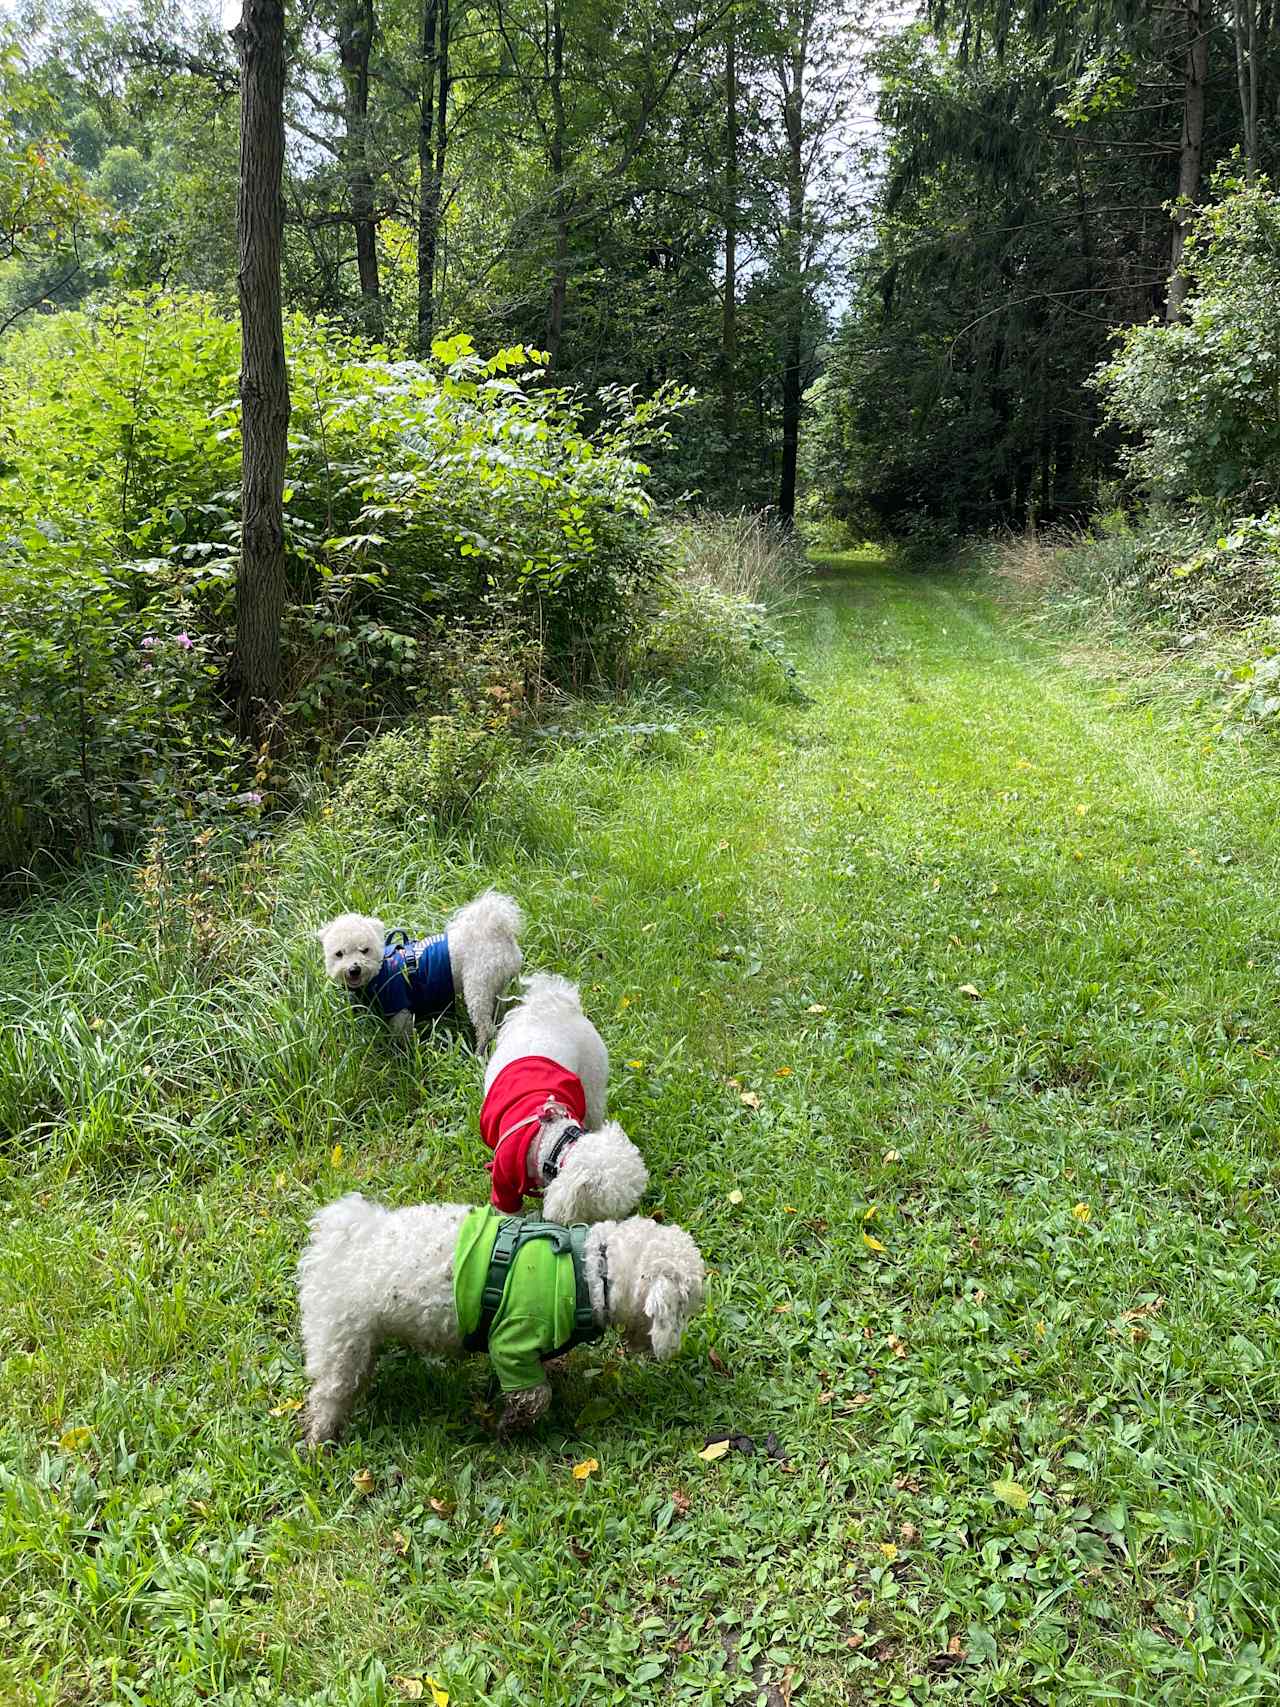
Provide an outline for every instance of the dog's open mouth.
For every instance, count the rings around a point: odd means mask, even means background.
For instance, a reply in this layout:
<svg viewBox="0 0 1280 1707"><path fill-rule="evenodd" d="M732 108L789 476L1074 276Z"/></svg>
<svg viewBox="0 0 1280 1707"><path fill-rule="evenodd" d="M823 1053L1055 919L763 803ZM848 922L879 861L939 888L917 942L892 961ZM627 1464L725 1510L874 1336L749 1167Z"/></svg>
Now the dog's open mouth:
<svg viewBox="0 0 1280 1707"><path fill-rule="evenodd" d="M345 973L346 981L350 987L355 988L360 986L363 981L363 975L362 971L359 967L353 966L347 969Z"/></svg>

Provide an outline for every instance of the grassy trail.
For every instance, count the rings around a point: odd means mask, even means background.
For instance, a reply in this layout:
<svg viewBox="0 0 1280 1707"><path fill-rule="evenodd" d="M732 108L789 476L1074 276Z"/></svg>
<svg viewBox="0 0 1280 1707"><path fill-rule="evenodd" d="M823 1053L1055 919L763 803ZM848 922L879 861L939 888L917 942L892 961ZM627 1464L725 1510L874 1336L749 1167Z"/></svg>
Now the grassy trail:
<svg viewBox="0 0 1280 1707"><path fill-rule="evenodd" d="M369 1706L448 1691L453 1703L1242 1703L1280 1700L1280 1259L1274 1016L1280 979L1274 770L1165 712L1125 709L1018 636L964 585L832 559L795 631L809 704L740 696L710 712L610 713L513 774L464 841L405 836L354 849L321 824L289 838L235 898L207 957L166 952L135 887L87 885L0 927L0 1492L0 1702ZM476 1063L458 1037L440 1033L401 1056L325 991L304 927L350 901L419 922L491 881L516 892L530 913L527 960L575 975L613 1053L612 1109L647 1153L661 1210L692 1229L714 1270L710 1308L669 1367L628 1363L609 1343L575 1354L538 1439L499 1450L483 1434L484 1368L389 1355L340 1452L312 1461L295 1452L292 1408L301 1392L291 1273L310 1208L353 1186L390 1199L480 1193ZM740 1443L715 1463L698 1452L728 1430Z"/></svg>

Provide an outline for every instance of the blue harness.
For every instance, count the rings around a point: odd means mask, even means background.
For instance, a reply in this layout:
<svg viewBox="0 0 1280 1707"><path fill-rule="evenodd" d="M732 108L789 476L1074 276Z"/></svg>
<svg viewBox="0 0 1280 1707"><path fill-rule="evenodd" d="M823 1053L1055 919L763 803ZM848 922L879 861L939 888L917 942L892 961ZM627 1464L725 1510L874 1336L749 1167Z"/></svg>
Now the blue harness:
<svg viewBox="0 0 1280 1707"><path fill-rule="evenodd" d="M417 1018L437 1018L450 1009L454 1001L454 987L447 938L443 933L425 940L413 941L404 930L393 930L386 938L381 969L369 983L352 994L388 1018L408 1010Z"/></svg>

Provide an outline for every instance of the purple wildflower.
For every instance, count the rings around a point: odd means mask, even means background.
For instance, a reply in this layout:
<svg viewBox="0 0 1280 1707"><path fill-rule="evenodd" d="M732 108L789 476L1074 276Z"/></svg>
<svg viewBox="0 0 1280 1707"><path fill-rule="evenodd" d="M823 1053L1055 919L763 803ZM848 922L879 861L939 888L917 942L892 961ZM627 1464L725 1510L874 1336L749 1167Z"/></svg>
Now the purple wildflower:
<svg viewBox="0 0 1280 1707"><path fill-rule="evenodd" d="M148 635L141 640L141 648L144 650L150 650L155 648L158 643L156 636Z"/></svg>
<svg viewBox="0 0 1280 1707"><path fill-rule="evenodd" d="M188 633L182 631L176 637L176 644L184 650L188 650L192 649L194 643Z"/></svg>

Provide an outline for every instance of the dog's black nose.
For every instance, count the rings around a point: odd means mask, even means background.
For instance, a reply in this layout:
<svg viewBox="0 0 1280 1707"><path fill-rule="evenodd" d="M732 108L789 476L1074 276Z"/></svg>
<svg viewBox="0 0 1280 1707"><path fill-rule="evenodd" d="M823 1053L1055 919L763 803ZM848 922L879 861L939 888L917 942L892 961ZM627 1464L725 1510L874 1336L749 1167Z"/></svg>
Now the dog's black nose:
<svg viewBox="0 0 1280 1707"><path fill-rule="evenodd" d="M347 969L346 975L348 982L354 985L359 984L361 977L361 973L359 968L352 966Z"/></svg>

